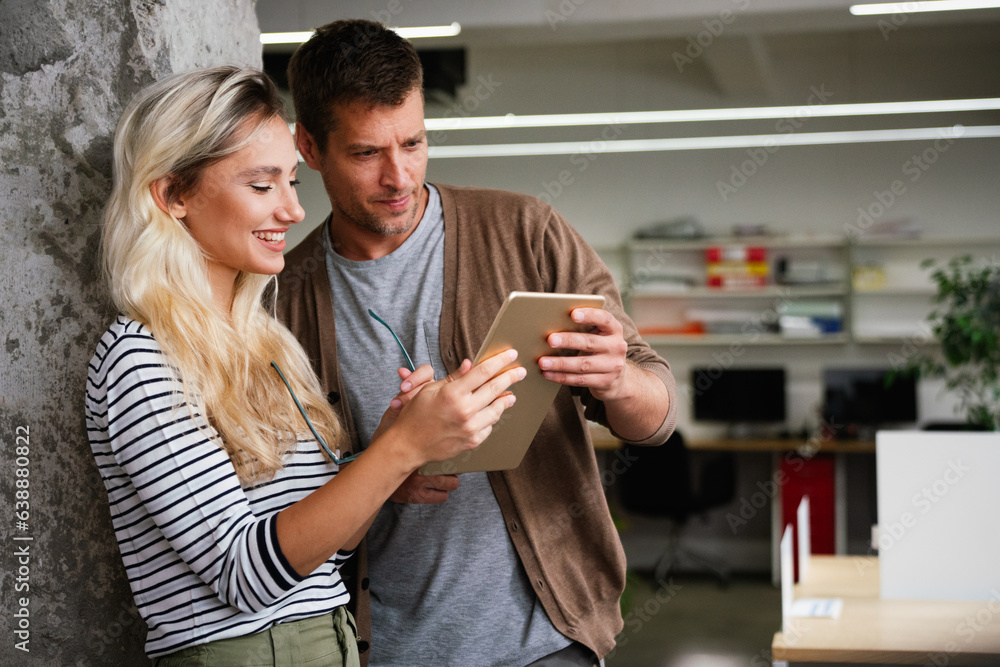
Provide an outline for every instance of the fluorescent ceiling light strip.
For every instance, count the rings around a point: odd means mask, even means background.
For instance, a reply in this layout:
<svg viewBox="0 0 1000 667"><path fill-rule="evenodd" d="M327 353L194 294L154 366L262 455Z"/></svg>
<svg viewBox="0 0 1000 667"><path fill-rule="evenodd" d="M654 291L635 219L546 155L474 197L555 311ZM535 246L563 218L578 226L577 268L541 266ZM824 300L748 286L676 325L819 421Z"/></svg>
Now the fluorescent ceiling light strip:
<svg viewBox="0 0 1000 667"><path fill-rule="evenodd" d="M260 42L265 45L270 44L292 44L303 43L309 39L314 31L300 31L298 32L283 32L261 33L260 38Z"/></svg>
<svg viewBox="0 0 1000 667"><path fill-rule="evenodd" d="M405 28L390 28L402 37L407 39L439 37L450 37L459 35L461 31L460 23L454 22L449 25Z"/></svg>
<svg viewBox="0 0 1000 667"><path fill-rule="evenodd" d="M449 25L401 28L390 28L402 37L408 39L457 36L461 31L460 23L454 22ZM261 33L260 40L262 44L294 44L303 43L311 37L314 31L299 31L297 32L285 32Z"/></svg>
<svg viewBox="0 0 1000 667"><path fill-rule="evenodd" d="M854 15L867 15L912 13L965 10L988 9L1000 7L1000 2L985 0L925 0L921 1L888 3L879 3L854 5L849 8L850 13Z"/></svg>
<svg viewBox="0 0 1000 667"><path fill-rule="evenodd" d="M1000 138L1000 126L979 126L965 127L957 125L949 127L854 131L818 132L812 133L715 136L637 140L601 140L569 142L523 143L454 146L433 146L429 148L429 158L455 158L558 155L696 150L735 148L796 146L888 142L968 138Z"/></svg>
<svg viewBox="0 0 1000 667"><path fill-rule="evenodd" d="M449 130L604 125L741 120L774 119L800 117L830 117L996 110L1000 109L1000 98L938 100L926 101L789 106L656 111L641 112L520 115L509 114L504 116L437 118L424 120L428 131Z"/></svg>

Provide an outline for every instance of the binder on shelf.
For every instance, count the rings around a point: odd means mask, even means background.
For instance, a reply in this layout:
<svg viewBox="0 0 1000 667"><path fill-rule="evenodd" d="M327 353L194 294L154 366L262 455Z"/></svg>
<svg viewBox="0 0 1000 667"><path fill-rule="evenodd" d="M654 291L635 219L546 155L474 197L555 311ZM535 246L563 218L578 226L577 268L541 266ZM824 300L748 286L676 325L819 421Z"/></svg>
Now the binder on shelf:
<svg viewBox="0 0 1000 667"><path fill-rule="evenodd" d="M726 262L766 262L766 248L757 246L714 246L706 248L705 257L707 263Z"/></svg>
<svg viewBox="0 0 1000 667"><path fill-rule="evenodd" d="M768 268L766 263L754 262L752 263L719 263L709 264L706 268L707 277L706 282L707 286L717 288L752 288L768 286Z"/></svg>

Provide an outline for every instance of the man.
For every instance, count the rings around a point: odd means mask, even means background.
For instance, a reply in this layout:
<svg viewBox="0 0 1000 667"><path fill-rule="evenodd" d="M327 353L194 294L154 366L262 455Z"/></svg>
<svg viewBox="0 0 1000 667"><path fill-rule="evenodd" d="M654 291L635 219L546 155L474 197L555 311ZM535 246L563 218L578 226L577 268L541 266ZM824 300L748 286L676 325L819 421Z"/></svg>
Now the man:
<svg viewBox="0 0 1000 667"><path fill-rule="evenodd" d="M411 476L380 513L359 556L356 599L363 660L380 667L423 665L591 665L612 649L622 623L618 603L624 584L624 556L608 511L584 417L608 424L620 438L642 444L660 444L669 436L675 420L674 381L667 364L641 340L623 309L611 276L596 254L554 210L535 199L512 193L426 184L427 145L423 119L422 70L412 45L377 23L341 20L323 27L291 58L289 77L297 114L296 143L304 160L321 174L333 208L328 220L288 256L279 287L279 314L305 346L356 447L364 448L398 386L396 371L403 359L389 333L366 312L371 308L392 326L417 363L430 363L440 378L475 354L502 302L511 290L605 294L606 310L576 309L573 319L593 327L591 334L557 333L548 337L551 347L582 351L577 357L544 357L538 361L546 377L564 385L519 468L510 471L449 476ZM372 644L367 652L366 601L370 592Z"/></svg>

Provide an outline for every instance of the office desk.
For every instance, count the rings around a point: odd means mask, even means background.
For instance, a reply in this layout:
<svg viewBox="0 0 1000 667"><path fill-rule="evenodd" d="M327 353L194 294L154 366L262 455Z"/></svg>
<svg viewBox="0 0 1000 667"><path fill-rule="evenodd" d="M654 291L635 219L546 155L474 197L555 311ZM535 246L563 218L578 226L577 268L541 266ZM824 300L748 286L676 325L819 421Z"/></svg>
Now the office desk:
<svg viewBox="0 0 1000 667"><path fill-rule="evenodd" d="M849 496L847 486L847 456L854 454L871 454L875 452L875 442L840 440L822 440L818 438L806 441L789 438L787 439L751 440L736 439L696 440L687 445L693 450L700 451L756 452L771 453L771 468L774 480L781 479L783 461L793 461L797 458L810 459L818 454L833 454L833 541L834 553L847 554L847 500ZM778 548L785 527L782 515L782 488L778 485L776 494L771 499L771 580L777 587L780 574Z"/></svg>
<svg viewBox="0 0 1000 667"><path fill-rule="evenodd" d="M848 496L846 455L873 454L875 450L875 441L824 440L817 438L806 441L799 439L724 439L693 441L689 444L689 449L702 451L771 452L773 479L779 479L782 460L793 461L796 457L810 459L818 454L830 454L834 456L833 467L834 506L833 539L834 553L847 554L848 532ZM779 544L784 527L782 513L782 491L780 486L771 501L771 525L772 582L777 586L779 579Z"/></svg>
<svg viewBox="0 0 1000 667"><path fill-rule="evenodd" d="M789 618L788 632L775 634L772 644L773 661L940 665L1000 665L1000 596L995 600L982 602L885 600L879 598L878 558L873 557L814 556L810 560L809 581L794 588L796 597L838 597L844 600L840 618Z"/></svg>
<svg viewBox="0 0 1000 667"><path fill-rule="evenodd" d="M788 452L797 452L803 455L811 456L817 453L845 454L852 453L875 453L875 441L849 441L827 440L804 441L800 439L724 439L714 439L686 441L686 445L690 450L775 453ZM622 442L611 434L607 428L591 423L590 430L594 448L598 450L616 450L622 447Z"/></svg>
<svg viewBox="0 0 1000 667"><path fill-rule="evenodd" d="M693 450L745 452L796 452L803 456L810 456L820 453L842 454L855 453L875 453L875 441L839 441L835 440L821 441L807 441L791 439L725 439L697 440L690 442L687 446Z"/></svg>
<svg viewBox="0 0 1000 667"><path fill-rule="evenodd" d="M857 454L871 454L875 452L875 441L813 440L790 439L712 439L687 441L687 447L693 451L714 451L745 452L771 454L773 478L777 480L783 458L790 460L796 457L810 458L818 454L834 454L834 545L836 554L845 554L847 550L847 501L848 497L846 455ZM779 582L779 544L783 530L781 489L779 487L770 504L771 533L772 581L776 586ZM591 432L595 449L606 451L619 449L623 444L605 428L592 423Z"/></svg>

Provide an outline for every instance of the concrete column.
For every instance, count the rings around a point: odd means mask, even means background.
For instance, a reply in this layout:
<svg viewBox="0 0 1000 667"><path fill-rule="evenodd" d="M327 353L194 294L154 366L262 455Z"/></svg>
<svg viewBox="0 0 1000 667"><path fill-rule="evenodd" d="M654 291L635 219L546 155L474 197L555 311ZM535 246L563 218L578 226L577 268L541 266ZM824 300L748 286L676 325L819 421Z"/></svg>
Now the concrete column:
<svg viewBox="0 0 1000 667"><path fill-rule="evenodd" d="M0 0L0 221L4 235L0 247L0 367L0 607L0 665L143 665L145 629L134 608L110 521L106 494L89 449L82 412L87 364L113 313L97 270L100 214L110 188L112 133L124 105L141 86L174 71L229 62L261 66L259 30L250 0Z"/></svg>

